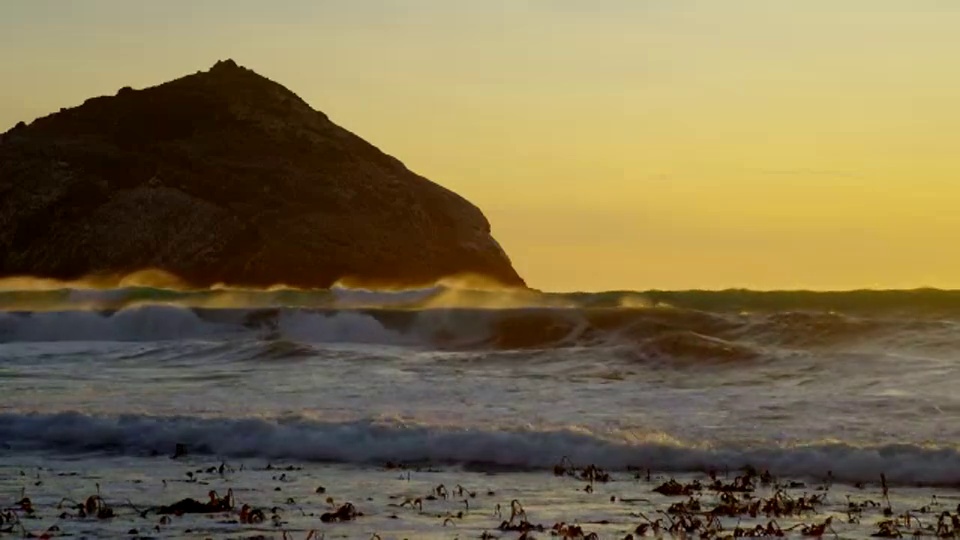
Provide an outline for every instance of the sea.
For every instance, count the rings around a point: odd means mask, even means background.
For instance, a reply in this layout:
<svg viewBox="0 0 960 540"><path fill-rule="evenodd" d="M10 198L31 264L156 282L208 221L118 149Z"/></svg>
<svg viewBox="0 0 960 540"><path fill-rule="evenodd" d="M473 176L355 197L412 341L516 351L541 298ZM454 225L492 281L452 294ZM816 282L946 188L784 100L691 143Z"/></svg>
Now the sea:
<svg viewBox="0 0 960 540"><path fill-rule="evenodd" d="M478 290L439 286L413 290L179 290L145 287L94 289L67 287L0 290L0 536L107 538L486 538L675 536L738 537L774 522L785 535L868 537L877 533L938 536L960 506L960 292L938 290L821 292L701 291L619 291L599 293L546 293L530 290ZM808 510L720 514L710 536L704 532L709 515L734 490L695 487L675 496L656 491L666 482L734 482L746 476L757 488L744 498L821 498ZM223 511L161 512L179 500L226 501ZM673 505L685 501L701 508L685 512ZM680 523L699 515L700 529Z"/></svg>

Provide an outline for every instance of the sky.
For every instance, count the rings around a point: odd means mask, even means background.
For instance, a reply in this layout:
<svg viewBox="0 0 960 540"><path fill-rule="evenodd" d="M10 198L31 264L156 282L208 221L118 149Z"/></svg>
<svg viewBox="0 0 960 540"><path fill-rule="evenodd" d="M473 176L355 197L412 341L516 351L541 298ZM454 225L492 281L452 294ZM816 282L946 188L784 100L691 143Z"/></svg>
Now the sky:
<svg viewBox="0 0 960 540"><path fill-rule="evenodd" d="M0 3L0 131L98 95L113 95L120 86L146 87L212 66L219 59L230 58L288 87L336 122L402 160L411 169L465 196L483 210L518 271L532 287L548 290L670 289L747 287L757 289L960 288L960 30L960 3L953 0L496 0L220 0L168 0L164 2L7 0Z"/></svg>

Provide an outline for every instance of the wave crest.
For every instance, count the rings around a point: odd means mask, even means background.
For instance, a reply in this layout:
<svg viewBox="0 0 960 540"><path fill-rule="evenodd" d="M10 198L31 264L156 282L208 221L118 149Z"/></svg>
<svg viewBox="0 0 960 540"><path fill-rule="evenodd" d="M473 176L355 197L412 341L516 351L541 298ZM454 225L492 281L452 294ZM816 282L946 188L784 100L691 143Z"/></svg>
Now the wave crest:
<svg viewBox="0 0 960 540"><path fill-rule="evenodd" d="M165 304L141 304L118 310L85 311L0 312L0 342L85 341L158 341L188 339L267 341L282 340L301 343L343 343L413 347L443 350L538 350L577 347L627 347L630 357L645 360L678 360L714 362L739 362L795 356L796 351L889 353L902 350L905 354L952 355L960 349L960 323L936 319L867 318L827 313L730 314L671 308L525 308L506 309L456 308L411 309L401 308L340 309L291 307L247 309L193 308Z"/></svg>
<svg viewBox="0 0 960 540"><path fill-rule="evenodd" d="M187 444L191 451L226 458L253 458L370 464L380 464L390 461L536 469L548 469L565 457L579 464L592 464L616 471L638 466L666 472L695 472L715 470L734 470L750 466L778 475L825 478L829 473L837 480L852 482L876 480L882 472L889 481L903 484L960 485L960 453L952 447L926 447L906 444L866 447L838 444L822 444L801 446L734 446L682 445L664 434L641 435L620 433L599 434L581 429L507 429L436 426L378 421L325 422L297 417L274 419L250 418L235 419L130 415L117 417L93 416L73 412L54 414L0 414L0 439L15 450L116 453L126 455L169 454L177 443Z"/></svg>

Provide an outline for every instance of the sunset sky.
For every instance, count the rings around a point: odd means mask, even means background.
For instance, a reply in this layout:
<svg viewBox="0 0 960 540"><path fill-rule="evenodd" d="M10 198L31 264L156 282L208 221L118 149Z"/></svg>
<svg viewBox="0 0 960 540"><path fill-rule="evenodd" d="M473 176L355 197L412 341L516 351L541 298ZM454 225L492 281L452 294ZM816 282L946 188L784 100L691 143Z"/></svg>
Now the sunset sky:
<svg viewBox="0 0 960 540"><path fill-rule="evenodd" d="M750 287L761 288L960 287L960 3L955 0L659 0L277 0L105 1L5 0L0 6L0 130L125 86L146 87L208 67L227 57L290 88L312 105L425 176L465 196L482 208L517 268L531 286L551 290Z"/></svg>

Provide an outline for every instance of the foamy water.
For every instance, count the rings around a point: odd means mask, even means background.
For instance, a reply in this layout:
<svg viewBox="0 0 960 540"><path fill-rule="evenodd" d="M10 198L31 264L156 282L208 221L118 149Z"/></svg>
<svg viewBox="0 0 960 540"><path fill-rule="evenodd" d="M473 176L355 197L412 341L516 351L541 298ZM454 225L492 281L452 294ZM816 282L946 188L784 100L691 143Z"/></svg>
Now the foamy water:
<svg viewBox="0 0 960 540"><path fill-rule="evenodd" d="M391 293L364 291L206 291L190 293L146 289L106 291L54 290L0 293L0 455L7 461L41 466L49 460L76 459L110 469L117 459L163 462L179 443L198 459L277 461L374 470L387 461L541 476L563 458L624 473L633 467L680 475L750 466L809 481L872 482L882 474L894 485L926 484L945 489L960 484L959 320L952 297L834 298L840 309L832 309L822 297L810 296L811 309L793 309L802 299L791 298L771 307L769 298L661 298L651 294L547 295L429 289Z"/></svg>

